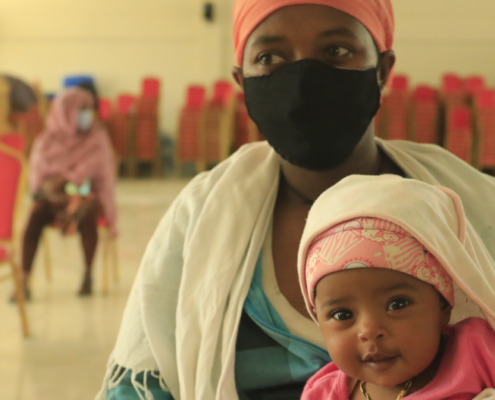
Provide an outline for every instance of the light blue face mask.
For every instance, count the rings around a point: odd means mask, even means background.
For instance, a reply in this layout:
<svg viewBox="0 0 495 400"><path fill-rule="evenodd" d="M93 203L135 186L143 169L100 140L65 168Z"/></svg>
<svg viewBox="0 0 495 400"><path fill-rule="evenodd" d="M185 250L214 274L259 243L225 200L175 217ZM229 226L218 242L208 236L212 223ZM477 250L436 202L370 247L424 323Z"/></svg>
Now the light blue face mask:
<svg viewBox="0 0 495 400"><path fill-rule="evenodd" d="M94 114L93 110L87 109L83 110L80 110L78 114L78 119L77 126L79 131L88 131L92 125L94 120Z"/></svg>

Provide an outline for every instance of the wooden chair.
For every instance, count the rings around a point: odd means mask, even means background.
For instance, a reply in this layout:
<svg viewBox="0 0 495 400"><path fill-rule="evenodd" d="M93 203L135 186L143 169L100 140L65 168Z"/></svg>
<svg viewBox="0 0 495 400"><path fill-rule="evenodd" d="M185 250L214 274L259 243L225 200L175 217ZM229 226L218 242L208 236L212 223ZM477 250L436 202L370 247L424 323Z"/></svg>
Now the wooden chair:
<svg viewBox="0 0 495 400"><path fill-rule="evenodd" d="M0 186L2 189L2 196L0 196L0 267L6 265L11 267L11 275L0 278L2 281L10 278L14 278L15 296L20 315L22 329L24 337L29 337L29 330L25 306L25 302L22 278L22 273L19 266L16 261L14 241L15 236L15 223L21 208L22 201L24 197L25 163L23 152L18 151L4 143L0 142Z"/></svg>
<svg viewBox="0 0 495 400"><path fill-rule="evenodd" d="M102 259L101 263L102 267L102 293L107 294L109 290L110 273L113 277L114 283L118 283L120 278L119 275L119 267L117 245L117 241L111 237L106 220L103 218L98 218L98 231L99 243L102 247ZM50 230L54 231L59 229L55 227L46 227L43 233L41 241L43 248L45 272L47 281L51 282L53 274L52 258L48 236L47 235Z"/></svg>

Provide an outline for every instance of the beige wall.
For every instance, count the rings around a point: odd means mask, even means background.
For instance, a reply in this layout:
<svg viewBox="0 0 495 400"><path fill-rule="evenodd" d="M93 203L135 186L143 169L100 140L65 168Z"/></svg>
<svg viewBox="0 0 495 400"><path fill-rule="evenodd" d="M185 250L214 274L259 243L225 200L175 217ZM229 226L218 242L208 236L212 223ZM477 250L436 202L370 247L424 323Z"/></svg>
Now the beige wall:
<svg viewBox="0 0 495 400"><path fill-rule="evenodd" d="M218 77L229 77L233 59L230 14L233 0L213 0L217 8L217 21L213 24L205 23L201 17L202 0L0 0L0 71L12 72L32 80L40 80L47 91L59 90L62 75L84 72L96 74L103 95L111 96L127 91L137 93L141 78L148 74L160 76L165 84L162 108L162 125L169 131L175 130L178 109L183 101L185 85L194 82L208 84ZM415 82L437 83L442 72L449 70L465 74L481 73L495 86L495 0L393 0L396 12L397 32L395 48L398 56L397 71L409 74Z"/></svg>
<svg viewBox="0 0 495 400"><path fill-rule="evenodd" d="M225 72L224 47L225 25L220 23L210 24L201 19L201 0L0 0L0 71L15 73L32 81L39 80L47 91L60 90L62 76L74 73L93 73L97 78L102 95L111 96L124 92L137 92L143 75L157 75L163 80L164 90L162 109L162 125L171 132L175 129L177 112L184 98L184 89L187 84L195 82L208 84ZM230 23L230 9L219 4L217 11L221 20Z"/></svg>
<svg viewBox="0 0 495 400"><path fill-rule="evenodd" d="M415 82L425 82L435 84L439 82L440 76L443 72L451 71L463 74L483 74L488 80L489 84L495 85L495 0L392 0L395 8L396 16L396 41L395 48L398 58L397 72L407 72Z"/></svg>

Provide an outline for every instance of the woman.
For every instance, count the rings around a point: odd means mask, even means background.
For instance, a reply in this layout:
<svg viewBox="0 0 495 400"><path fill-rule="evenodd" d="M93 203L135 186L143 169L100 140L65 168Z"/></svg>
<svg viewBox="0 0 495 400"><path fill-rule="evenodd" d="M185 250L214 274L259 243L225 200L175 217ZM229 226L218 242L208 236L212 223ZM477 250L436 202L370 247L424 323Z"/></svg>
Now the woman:
<svg viewBox="0 0 495 400"><path fill-rule="evenodd" d="M79 294L84 296L92 294L91 268L98 240L97 221L102 211L112 235L116 236L116 209L114 197L114 160L112 148L106 131L95 119L95 109L96 99L90 91L79 88L71 88L62 93L53 101L46 123L46 130L36 139L31 157L30 175L29 184L34 197L34 205L25 232L22 253L22 261L27 298L31 297L28 285L33 262L40 238L46 225L54 225L60 228L65 235L80 231L85 258L85 271L82 285Z"/></svg>
<svg viewBox="0 0 495 400"><path fill-rule="evenodd" d="M464 201L469 220L493 257L495 253L494 214L484 199L495 195L495 182L438 147L404 142L386 142L374 138L373 118L380 104L380 94L388 80L395 61L393 45L394 19L390 0L237 0L234 7L234 37L237 67L233 70L236 80L244 89L248 111L268 141L246 146L210 172L198 176L185 189L164 217L148 247L128 303L115 349L110 359L103 389L99 399L213 399L299 399L307 379L330 360L318 330L310 321L299 286L297 274L297 250L311 205L321 193L348 175L395 174L449 187L458 193ZM458 308L457 313L472 315L473 310Z"/></svg>

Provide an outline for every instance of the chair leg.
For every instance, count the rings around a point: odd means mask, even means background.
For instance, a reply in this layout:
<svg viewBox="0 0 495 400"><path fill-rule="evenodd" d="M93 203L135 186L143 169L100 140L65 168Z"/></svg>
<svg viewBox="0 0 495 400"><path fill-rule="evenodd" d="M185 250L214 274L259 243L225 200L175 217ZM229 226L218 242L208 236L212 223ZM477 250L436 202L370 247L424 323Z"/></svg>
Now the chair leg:
<svg viewBox="0 0 495 400"><path fill-rule="evenodd" d="M52 282L52 265L50 249L48 237L46 231L43 231L42 236L42 241L44 257L45 271L46 278L48 282Z"/></svg>
<svg viewBox="0 0 495 400"><path fill-rule="evenodd" d="M109 272L110 268L109 261L109 237L107 232L105 231L102 236L103 236L102 244L103 246L103 260L102 264L103 268L102 291L106 295L109 291Z"/></svg>
<svg viewBox="0 0 495 400"><path fill-rule="evenodd" d="M30 336L25 306L24 288L23 287L21 272L20 268L11 260L12 271L12 275L14 280L15 291L15 295L20 314L22 329L24 337L27 338Z"/></svg>
<svg viewBox="0 0 495 400"><path fill-rule="evenodd" d="M114 282L119 282L120 279L119 272L118 254L117 247L117 242L115 239L111 239L110 238L109 243L111 247L111 252L112 266L113 272Z"/></svg>

